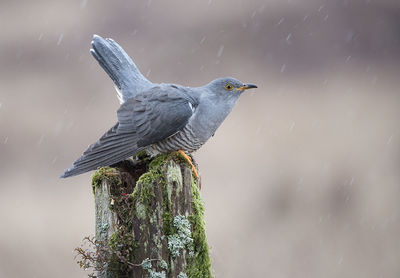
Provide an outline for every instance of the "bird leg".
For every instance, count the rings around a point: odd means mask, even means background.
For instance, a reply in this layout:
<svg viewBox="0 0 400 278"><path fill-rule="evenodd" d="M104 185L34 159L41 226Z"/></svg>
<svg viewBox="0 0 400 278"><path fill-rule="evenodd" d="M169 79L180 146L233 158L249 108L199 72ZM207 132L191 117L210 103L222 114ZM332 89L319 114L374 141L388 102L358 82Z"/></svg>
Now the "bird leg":
<svg viewBox="0 0 400 278"><path fill-rule="evenodd" d="M199 176L196 170L194 164L193 166L192 159L182 150L178 150L177 152L188 162L191 167L192 172L198 180Z"/></svg>

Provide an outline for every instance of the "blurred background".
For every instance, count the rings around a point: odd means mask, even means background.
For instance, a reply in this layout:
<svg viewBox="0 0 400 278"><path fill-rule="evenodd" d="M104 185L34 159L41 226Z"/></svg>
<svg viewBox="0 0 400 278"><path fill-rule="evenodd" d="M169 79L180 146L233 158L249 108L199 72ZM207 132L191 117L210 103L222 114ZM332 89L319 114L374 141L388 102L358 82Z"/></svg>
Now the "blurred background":
<svg viewBox="0 0 400 278"><path fill-rule="evenodd" d="M399 127L400 105L400 2L396 0L283 0L109 1L78 0L74 1L19 1L1 0L0 5L0 251L0 277L86 277L86 273L75 264L73 251L84 237L94 233L94 204L90 182L92 173L62 180L57 177L114 123L119 105L112 82L89 53L90 43L93 34L111 37L123 46L146 76L152 81L200 86L219 76L233 76L245 82L258 84L259 88L243 95L232 113L209 142L194 155L201 171L208 238L215 277L374 277L379 278L400 277L400 131Z"/></svg>

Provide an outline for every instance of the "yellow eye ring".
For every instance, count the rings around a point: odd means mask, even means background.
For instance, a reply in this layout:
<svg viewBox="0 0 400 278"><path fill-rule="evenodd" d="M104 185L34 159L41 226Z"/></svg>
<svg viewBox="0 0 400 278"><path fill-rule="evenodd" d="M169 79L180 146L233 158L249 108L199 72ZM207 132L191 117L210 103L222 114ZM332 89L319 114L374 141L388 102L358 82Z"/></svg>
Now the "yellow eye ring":
<svg viewBox="0 0 400 278"><path fill-rule="evenodd" d="M234 86L231 84L227 84L224 86L225 90L229 91L233 90Z"/></svg>

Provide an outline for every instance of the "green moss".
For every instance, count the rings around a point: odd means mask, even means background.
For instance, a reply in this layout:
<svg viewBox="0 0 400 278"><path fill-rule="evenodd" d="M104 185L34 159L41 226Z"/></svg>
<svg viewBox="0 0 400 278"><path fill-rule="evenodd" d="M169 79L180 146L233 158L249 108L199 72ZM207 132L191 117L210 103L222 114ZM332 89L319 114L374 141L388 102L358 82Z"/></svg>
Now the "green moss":
<svg viewBox="0 0 400 278"><path fill-rule="evenodd" d="M133 198L133 202L141 204L140 211L137 210L138 206L135 208L136 212L134 212L139 218L143 216L143 211L145 211L150 218L150 223L152 223L157 219L154 219L151 207L151 200L155 198L154 188L155 182L162 183L163 189L165 186L165 181L161 170L161 166L168 162L169 154L158 156L151 161L149 165L149 170L140 177L137 182L134 190L131 195ZM136 214L139 213L140 215Z"/></svg>
<svg viewBox="0 0 400 278"><path fill-rule="evenodd" d="M170 235L174 233L173 223L173 219L172 215L168 212L164 211L163 214L163 231L165 235Z"/></svg>
<svg viewBox="0 0 400 278"><path fill-rule="evenodd" d="M151 224L155 223L157 219L157 217L156 213L157 209L153 211L155 212L154 213L150 215L149 222Z"/></svg>
<svg viewBox="0 0 400 278"><path fill-rule="evenodd" d="M101 167L93 174L92 179L92 185L93 195L96 187L101 186L104 180L107 180L110 185L114 185L119 186L122 182L119 173L115 168L107 167Z"/></svg>
<svg viewBox="0 0 400 278"><path fill-rule="evenodd" d="M144 150L140 151L140 152L136 154L136 157L141 160L149 158L149 155L148 155L146 150Z"/></svg>
<svg viewBox="0 0 400 278"><path fill-rule="evenodd" d="M161 154L163 155L159 155L152 160L149 165L150 170L156 170L162 165L166 163L168 159L169 158L173 155L171 154Z"/></svg>
<svg viewBox="0 0 400 278"><path fill-rule="evenodd" d="M141 183L141 187L140 194L138 197L138 201L147 206L150 204L151 199L155 197L155 195L152 182L147 182L149 183ZM145 175L147 175L146 173Z"/></svg>
<svg viewBox="0 0 400 278"><path fill-rule="evenodd" d="M117 231L113 233L110 237L108 244L111 248L116 249L121 242L120 241L120 235L119 231Z"/></svg>
<svg viewBox="0 0 400 278"><path fill-rule="evenodd" d="M136 203L136 207L134 206L132 208L132 213L137 216L140 220L144 220L148 217L152 217L151 201L155 196L154 190L153 186L154 178L151 172L147 172L140 177L134 190L131 196L132 196L134 205Z"/></svg>
<svg viewBox="0 0 400 278"><path fill-rule="evenodd" d="M132 196L136 201L139 197L139 200L144 202L148 204L150 200L150 197L154 197L153 187L153 183L157 180L162 180L162 175L160 167L165 164L168 157L168 155L160 155L152 160L149 165L149 170L141 176L137 182L137 187L136 185L134 192L133 190ZM136 195L139 187L138 185L141 185L140 192L140 196Z"/></svg>
<svg viewBox="0 0 400 278"><path fill-rule="evenodd" d="M149 172L144 173L141 177L140 175L139 181L138 179L137 184L151 184L154 180L155 178L153 173L149 171ZM134 191L132 194L135 194L135 190ZM138 188L136 185L135 189L136 189Z"/></svg>
<svg viewBox="0 0 400 278"><path fill-rule="evenodd" d="M132 250L136 248L137 248L137 244L134 239L132 235L123 230L119 229L112 234L108 242L108 246L112 248L115 251L122 248L126 249L130 252L134 251Z"/></svg>
<svg viewBox="0 0 400 278"><path fill-rule="evenodd" d="M208 246L206 238L204 218L204 209L197 182L192 176L192 181L193 207L194 213L189 216L189 220L192 226L192 234L194 249L194 256L188 260L188 267L186 271L188 277L195 278L208 277L212 277L211 270L211 265Z"/></svg>

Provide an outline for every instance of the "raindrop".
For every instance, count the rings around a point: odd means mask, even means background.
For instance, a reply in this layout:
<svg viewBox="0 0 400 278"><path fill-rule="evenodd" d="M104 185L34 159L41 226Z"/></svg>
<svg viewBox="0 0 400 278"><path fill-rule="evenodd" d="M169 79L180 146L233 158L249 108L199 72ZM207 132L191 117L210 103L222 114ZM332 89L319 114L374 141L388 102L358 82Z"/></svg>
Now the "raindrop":
<svg viewBox="0 0 400 278"><path fill-rule="evenodd" d="M346 59L345 63L346 61L346 63L350 61L351 58L350 54Z"/></svg>
<svg viewBox="0 0 400 278"><path fill-rule="evenodd" d="M281 68L280 72L283 73L284 72L286 68L286 64L283 64L281 67Z"/></svg>
<svg viewBox="0 0 400 278"><path fill-rule="evenodd" d="M151 69L149 69L146 74L146 77L149 77L151 72Z"/></svg>
<svg viewBox="0 0 400 278"><path fill-rule="evenodd" d="M58 45L60 45L63 39L64 35L65 34L61 33L58 39L57 44Z"/></svg>
<svg viewBox="0 0 400 278"><path fill-rule="evenodd" d="M392 142L393 136L392 134L388 139L386 143L388 145Z"/></svg>
<svg viewBox="0 0 400 278"><path fill-rule="evenodd" d="M328 19L329 15L328 14L324 17L324 21L326 21Z"/></svg>
<svg viewBox="0 0 400 278"><path fill-rule="evenodd" d="M291 125L289 130L291 131L289 132L292 132L296 124L295 123L294 121L292 124L293 125Z"/></svg>
<svg viewBox="0 0 400 278"><path fill-rule="evenodd" d="M58 157L56 157L58 156L54 157L51 163L51 164L55 164L56 160L57 162Z"/></svg>
<svg viewBox="0 0 400 278"><path fill-rule="evenodd" d="M205 42L206 38L206 36L203 36L200 42L200 44L203 44Z"/></svg>
<svg viewBox="0 0 400 278"><path fill-rule="evenodd" d="M321 11L324 7L324 5L321 5L318 10L318 12L322 12Z"/></svg>
<svg viewBox="0 0 400 278"><path fill-rule="evenodd" d="M285 18L283 17L282 17L277 24L278 25L279 25L284 22Z"/></svg>
<svg viewBox="0 0 400 278"><path fill-rule="evenodd" d="M256 15L257 11L254 11L251 16L251 18L254 18Z"/></svg>
<svg viewBox="0 0 400 278"><path fill-rule="evenodd" d="M2 103L0 103L0 109L2 107Z"/></svg>
<svg viewBox="0 0 400 278"><path fill-rule="evenodd" d="M222 54L224 49L224 45L221 45L219 48L217 55L217 57L221 57Z"/></svg>
<svg viewBox="0 0 400 278"><path fill-rule="evenodd" d="M7 144L9 137L8 136L6 137L5 138L3 142L5 144Z"/></svg>
<svg viewBox="0 0 400 278"><path fill-rule="evenodd" d="M292 34L293 33L289 33L289 34L286 38L286 42L289 44L293 43L290 41Z"/></svg>
<svg viewBox="0 0 400 278"><path fill-rule="evenodd" d="M303 17L303 21L306 21L308 19L309 15L306 15Z"/></svg>
<svg viewBox="0 0 400 278"><path fill-rule="evenodd" d="M42 134L37 143L37 146L41 145L43 143L44 139L45 136L43 135Z"/></svg>
<svg viewBox="0 0 400 278"><path fill-rule="evenodd" d="M38 38L39 41L42 40L43 36L43 33L41 33Z"/></svg>

